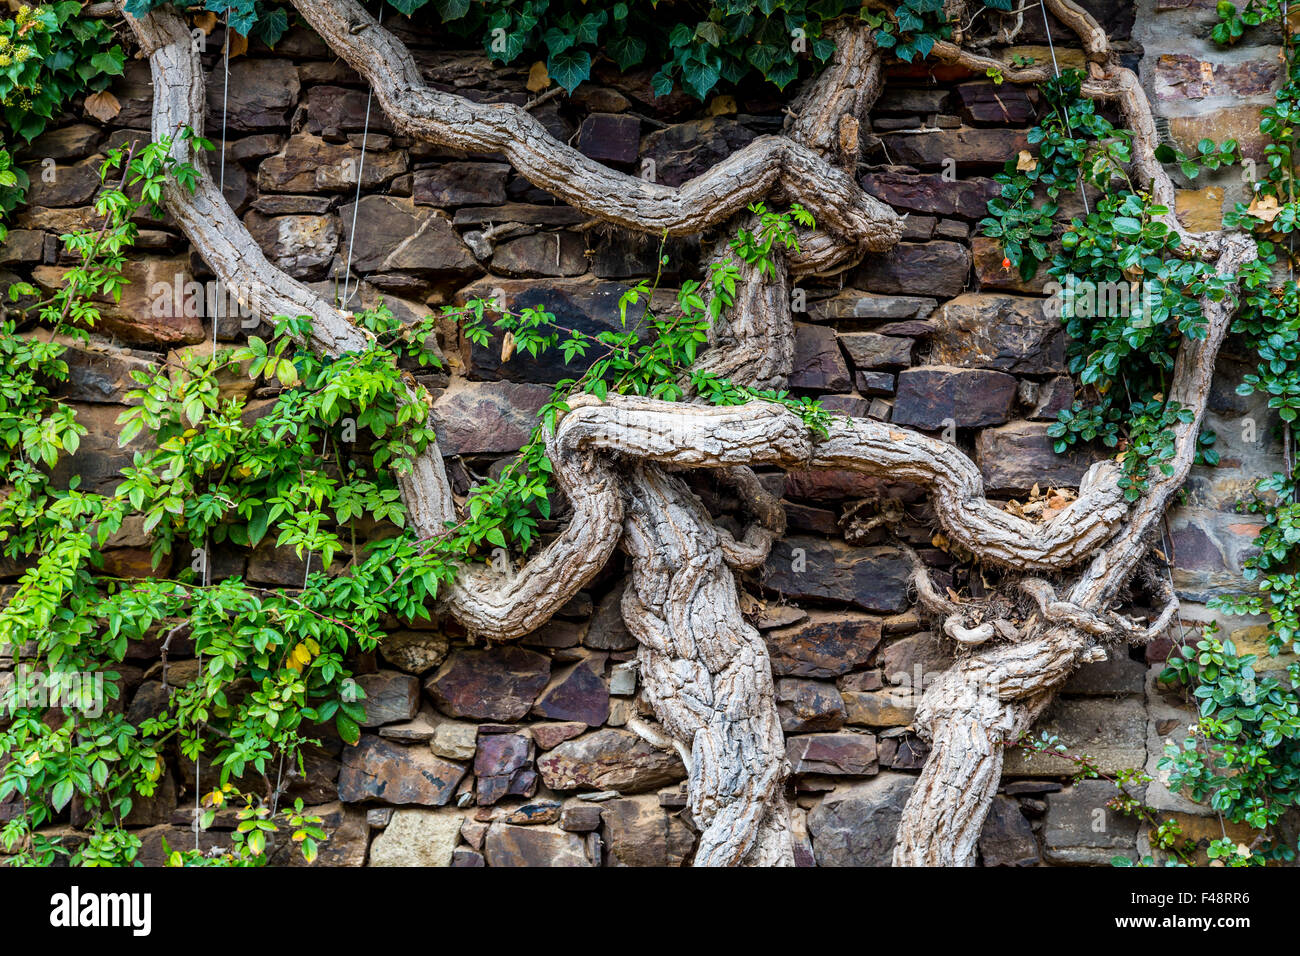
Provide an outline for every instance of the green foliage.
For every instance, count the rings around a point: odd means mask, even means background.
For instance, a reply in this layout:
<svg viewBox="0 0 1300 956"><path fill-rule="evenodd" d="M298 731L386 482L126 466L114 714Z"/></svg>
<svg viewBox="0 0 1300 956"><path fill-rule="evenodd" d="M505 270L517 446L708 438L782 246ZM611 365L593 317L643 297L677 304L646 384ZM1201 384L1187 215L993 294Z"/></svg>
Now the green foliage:
<svg viewBox="0 0 1300 956"><path fill-rule="evenodd" d="M1233 643L1209 634L1194 647L1184 645L1179 654L1170 657L1160 679L1194 688L1192 694L1199 707L1199 721L1190 727L1181 744L1169 744L1158 767L1168 773L1169 786L1208 804L1231 822L1246 824L1262 833L1248 856L1251 863L1293 862L1296 849L1283 841L1276 828L1282 816L1300 800L1300 700L1294 688L1300 683L1300 665L1290 665L1285 682L1270 672L1260 673L1255 668L1256 655L1239 655Z"/></svg>
<svg viewBox="0 0 1300 956"><path fill-rule="evenodd" d="M29 143L44 131L49 121L64 109L76 94L102 91L123 69L125 55L105 21L80 17L81 3L71 0L52 4L20 8L12 19L0 20L0 108L5 122L0 127L0 242L6 237L5 217L22 202L29 184L27 174L15 164L11 151L21 141Z"/></svg>

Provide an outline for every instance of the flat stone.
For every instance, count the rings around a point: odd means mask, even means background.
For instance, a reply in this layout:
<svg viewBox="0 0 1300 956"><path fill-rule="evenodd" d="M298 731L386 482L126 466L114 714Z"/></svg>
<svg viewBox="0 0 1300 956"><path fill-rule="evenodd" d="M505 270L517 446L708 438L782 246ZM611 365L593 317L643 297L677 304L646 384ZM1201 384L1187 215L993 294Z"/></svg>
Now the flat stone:
<svg viewBox="0 0 1300 956"><path fill-rule="evenodd" d="M373 799L392 804L444 805L450 801L466 771L465 765L441 759L424 746L396 744L376 736L363 735L357 747L345 747L338 784L339 798L347 803Z"/></svg>
<svg viewBox="0 0 1300 956"><path fill-rule="evenodd" d="M30 157L50 158L55 160L80 159L95 152L95 147L103 133L102 127L83 123L78 123L49 130L40 135L21 151L21 158L25 160Z"/></svg>
<svg viewBox="0 0 1300 956"><path fill-rule="evenodd" d="M961 114L965 121L978 124L1019 125L1032 124L1037 117L1037 110L1028 90L1014 84L1006 83L997 84L987 81L958 84L954 91L961 104Z"/></svg>
<svg viewBox="0 0 1300 956"><path fill-rule="evenodd" d="M881 669L885 680L893 684L922 691L938 676L949 668L953 661L952 642L931 632L921 632L891 641L882 648L879 656Z"/></svg>
<svg viewBox="0 0 1300 956"><path fill-rule="evenodd" d="M980 834L978 844L981 861L987 867L1020 866L1036 866L1040 860L1038 845L1029 822L1021 811L1019 801L999 794L994 797Z"/></svg>
<svg viewBox="0 0 1300 956"><path fill-rule="evenodd" d="M502 818L505 823L518 826L546 825L559 822L561 818L561 802L553 800L538 800L515 807L509 810Z"/></svg>
<svg viewBox="0 0 1300 956"><path fill-rule="evenodd" d="M1083 780L1060 792L1046 795L1048 810L1043 831L1045 856L1050 863L1108 865L1116 855L1137 860L1136 842L1141 820L1111 809L1107 804L1119 794L1115 785L1105 780Z"/></svg>
<svg viewBox="0 0 1300 956"><path fill-rule="evenodd" d="M1016 378L1003 372L979 369L963 369L951 366L922 366L903 370L899 373L892 421L896 423L928 430L936 430L951 427L980 427L1001 424L1009 419L1017 391Z"/></svg>
<svg viewBox="0 0 1300 956"><path fill-rule="evenodd" d="M921 290L945 298L957 295L967 286L971 268L970 252L964 244L945 240L937 240L923 243L899 242L887 252L870 256L853 274L855 282L876 293L904 294Z"/></svg>
<svg viewBox="0 0 1300 956"><path fill-rule="evenodd" d="M419 682L415 677L394 671L381 671L373 673L360 675L354 679L366 694L359 702L365 711L365 718L360 724L364 727L375 727L384 724L410 720L416 716L419 710L420 694Z"/></svg>
<svg viewBox="0 0 1300 956"><path fill-rule="evenodd" d="M838 338L855 369L861 370L906 367L911 365L914 339L883 335L873 332L842 333Z"/></svg>
<svg viewBox="0 0 1300 956"><path fill-rule="evenodd" d="M1001 294L966 293L944 304L935 314L939 329L933 340L930 360L933 364L999 370L1019 375L1038 375L1064 371L1066 335L1061 319L1044 308L1048 300Z"/></svg>
<svg viewBox="0 0 1300 956"><path fill-rule="evenodd" d="M980 177L955 181L945 180L941 174L913 174L897 172L869 172L859 178L863 189L898 210L923 213L938 216L960 216L967 219L980 219L987 215L987 202L1000 194L1000 187L991 179Z"/></svg>
<svg viewBox="0 0 1300 956"><path fill-rule="evenodd" d="M837 342L834 330L829 327L804 323L795 323L795 345L793 369L788 381L790 388L832 392L848 390L851 386L849 372Z"/></svg>
<svg viewBox="0 0 1300 956"><path fill-rule="evenodd" d="M491 262L493 270L512 276L545 277L569 277L581 275L587 271L586 240L578 234L568 231L555 232L540 232L507 241L496 246Z"/></svg>
<svg viewBox="0 0 1300 956"><path fill-rule="evenodd" d="M69 401L116 404L126 404L126 392L141 387L131 376L131 372L152 373L157 367L154 362L129 350L98 343L78 344L69 340L61 357L68 367L68 379L61 383L53 383L52 393Z"/></svg>
<svg viewBox="0 0 1300 956"><path fill-rule="evenodd" d="M564 806L561 813L560 824L561 829L571 832L583 833L595 831L600 827L602 820L602 804L598 804L575 802Z"/></svg>
<svg viewBox="0 0 1300 956"><path fill-rule="evenodd" d="M530 730L538 748L544 750L549 750L563 742L577 737L588 729L586 724L574 721L556 722L535 723L530 725Z"/></svg>
<svg viewBox="0 0 1300 956"><path fill-rule="evenodd" d="M920 323L915 332L887 332L883 334L914 335L926 334L934 328L923 321L934 311L938 303L936 299L910 295L886 295L864 292L854 289L846 289L828 298L812 303L809 315L815 321L827 321L851 319L909 321Z"/></svg>
<svg viewBox="0 0 1300 956"><path fill-rule="evenodd" d="M788 739L786 756L795 774L820 774L834 776L866 776L878 773L878 755L875 735L870 734L846 732L799 735Z"/></svg>
<svg viewBox="0 0 1300 956"><path fill-rule="evenodd" d="M436 277L463 274L477 270L477 261L448 220L426 207L413 205L412 200L388 196L371 195L362 197L359 210L355 211L356 233L352 239L355 203L346 204L339 211L345 242L351 242L353 268L362 273L371 272L405 271L414 275Z"/></svg>
<svg viewBox="0 0 1300 956"><path fill-rule="evenodd" d="M916 778L906 774L885 772L868 781L839 786L808 813L807 823L817 864L824 867L847 866L890 866L898 824Z"/></svg>
<svg viewBox="0 0 1300 956"><path fill-rule="evenodd" d="M845 692L842 697L846 712L846 723L855 726L884 727L905 727L912 723L920 696L913 694L911 687L862 692Z"/></svg>
<svg viewBox="0 0 1300 956"><path fill-rule="evenodd" d="M1054 281L1044 265L1040 265L1033 276L1028 279L1023 278L1019 269L1003 265L1005 253L1000 242L994 239L977 235L970 238L970 244L975 274L980 289L984 291L1000 290L1038 295L1046 294ZM1059 243L1053 240L1046 243L1050 253L1059 249Z"/></svg>
<svg viewBox="0 0 1300 956"><path fill-rule="evenodd" d="M1155 60L1154 76L1156 97L1161 100L1199 101L1206 98L1230 95L1244 97L1267 94L1274 88L1279 76L1280 64L1270 58L1249 58L1236 63L1206 61L1186 53L1161 53Z"/></svg>
<svg viewBox="0 0 1300 956"><path fill-rule="evenodd" d="M679 186L710 168L757 138L758 132L734 119L723 117L710 117L676 124L650 133L642 140L640 155L654 162L654 182L672 187Z"/></svg>
<svg viewBox="0 0 1300 956"><path fill-rule="evenodd" d="M763 584L791 599L814 598L845 602L863 610L890 613L901 611L908 605L907 593L911 567L901 550L890 546L854 547L840 542L806 536L788 536L774 544L764 568Z"/></svg>
<svg viewBox="0 0 1300 956"><path fill-rule="evenodd" d="M609 690L603 676L605 655L597 655L554 672L548 685L542 692L532 709L533 715L553 720L578 721L590 726L600 726L608 718L610 709Z"/></svg>
<svg viewBox="0 0 1300 956"><path fill-rule="evenodd" d="M361 132L367 125L371 133L387 133L392 131L392 125L383 111L364 90L327 85L317 85L309 88L306 95L308 120L307 127L314 136L326 132L334 134L352 131Z"/></svg>
<svg viewBox="0 0 1300 956"><path fill-rule="evenodd" d="M1262 105L1242 104L1192 115L1171 117L1169 121L1169 135L1173 145L1186 154L1197 155L1197 145L1201 139L1209 138L1217 143L1229 139L1236 139L1240 155L1262 163L1264 159L1264 148L1271 142L1259 129Z"/></svg>
<svg viewBox="0 0 1300 956"><path fill-rule="evenodd" d="M488 830L484 847L484 855L489 866L584 867L598 865L588 856L586 839L552 826L515 826L495 821Z"/></svg>
<svg viewBox="0 0 1300 956"><path fill-rule="evenodd" d="M516 451L528 442L537 423L539 410L550 398L552 390L546 386L512 382L471 382L457 381L434 401L432 416L440 450L444 456L468 454L498 454Z"/></svg>
<svg viewBox="0 0 1300 956"><path fill-rule="evenodd" d="M151 258L125 261L120 272L127 282L117 303L106 297L92 296L101 313L96 328L98 332L112 337L122 344L147 346L155 349L202 342L207 335L200 315L200 302L190 295L193 279L188 258L160 259ZM39 266L32 270L33 281L43 289L52 290L62 286L67 269L55 266Z"/></svg>
<svg viewBox="0 0 1300 956"><path fill-rule="evenodd" d="M551 661L543 655L512 646L499 645L484 649L468 649L455 651L435 674L425 682L425 689L440 709L454 717L511 722L518 720L526 714L549 679Z"/></svg>
<svg viewBox="0 0 1300 956"><path fill-rule="evenodd" d="M503 203L507 200L505 187L511 168L507 163L447 162L428 169L416 170L413 175L412 196L416 204L449 207L468 205L493 205Z"/></svg>
<svg viewBox="0 0 1300 956"><path fill-rule="evenodd" d="M452 865L452 855L459 841L463 815L453 811L439 811L400 809L393 812L391 819L384 831L374 838L370 848L370 866L426 867L446 867Z"/></svg>
<svg viewBox="0 0 1300 956"><path fill-rule="evenodd" d="M617 729L605 728L559 744L537 760L538 768L546 785L553 790L615 790L625 793L635 793L655 789L684 778L685 769L677 755L655 749L634 733Z"/></svg>
<svg viewBox="0 0 1300 956"><path fill-rule="evenodd" d="M441 663L448 653L449 645L447 637L439 632L403 630L386 633L380 643L379 650L384 660L401 670L411 674L421 675Z"/></svg>
<svg viewBox="0 0 1300 956"><path fill-rule="evenodd" d="M847 612L811 611L805 620L791 626L774 629L765 633L773 671L777 675L830 678L866 664L881 640L881 624L878 618Z"/></svg>
<svg viewBox="0 0 1300 956"><path fill-rule="evenodd" d="M583 639L584 645L593 649L619 652L630 650L636 647L636 639L627 628L622 613L621 605L624 588L623 583L618 585L598 603L589 627Z"/></svg>
<svg viewBox="0 0 1300 956"><path fill-rule="evenodd" d="M1084 753L1090 756L1102 772L1113 775L1127 769L1144 767L1147 761L1146 743L1147 725L1146 710L1140 698L1126 697L1115 699L1091 697L1060 698L1030 731L1036 739L1043 733L1054 734L1074 754ZM1037 776L1070 776L1078 769L1074 762L1053 753L1028 754L1021 748L1008 751L1003 773L1010 777Z"/></svg>
<svg viewBox="0 0 1300 956"><path fill-rule="evenodd" d="M595 281L588 279L556 279L544 282L522 279L505 279L494 276L479 280L460 291L456 298L461 303L476 299L495 302L516 314L531 307L554 315L556 324L567 329L574 329L594 337L603 332L624 331L619 310L619 301L628 287L620 283ZM485 348L467 344L464 350L467 355L467 376L479 379L503 379L550 384L577 376L586 364L566 364L559 349L553 349L536 359L516 353L507 363L501 360L500 341L495 339ZM629 329L640 314L635 307L628 308Z"/></svg>
<svg viewBox="0 0 1300 956"><path fill-rule="evenodd" d="M802 733L837 730L845 723L845 705L838 690L831 684L803 678L782 677L776 681L776 699L778 712L784 733Z"/></svg>
<svg viewBox="0 0 1300 956"><path fill-rule="evenodd" d="M579 130L577 145L579 151L591 158L603 163L626 165L633 163L637 158L640 146L640 121L634 116L612 113L596 112L585 117Z"/></svg>
<svg viewBox="0 0 1300 956"><path fill-rule="evenodd" d="M926 167L939 167L949 160L955 163L957 173L962 176L970 169L1000 168L1007 158L1016 156L1020 150L1029 148L1025 130L978 128L964 126L953 129L942 129L922 133L902 131L882 134L881 138L893 162L902 165Z"/></svg>
<svg viewBox="0 0 1300 956"><path fill-rule="evenodd" d="M223 61L219 59L207 77L207 106L210 122L216 121L212 127L220 131L223 114L227 128L239 131L253 131L286 126L290 111L297 102L300 88L297 70L291 60L260 58L256 60L234 59L230 62L228 84Z"/></svg>
<svg viewBox="0 0 1300 956"><path fill-rule="evenodd" d="M99 190L101 183L99 172L104 157L98 155L66 165L55 165L50 176L44 175L47 171L37 164L25 168L30 181L26 196L26 202L33 206L48 207L77 207L89 203Z"/></svg>
<svg viewBox="0 0 1300 956"><path fill-rule="evenodd" d="M426 743L432 740L438 726L442 719L432 708L424 708L412 719L386 725L378 730L379 735L387 739L408 743ZM472 747L468 756L474 755ZM440 756L450 756L445 753Z"/></svg>
<svg viewBox="0 0 1300 956"><path fill-rule="evenodd" d="M668 813L662 808L656 795L646 795L609 801L601 806L602 838L610 865L669 867L681 866L691 853L694 843L694 834L677 816Z"/></svg>
<svg viewBox="0 0 1300 956"><path fill-rule="evenodd" d="M302 132L288 138L277 152L262 161L257 169L257 187L263 193L311 193L316 192L355 193L358 178L363 189L380 188L406 172L410 164L405 151L361 150L345 143L331 143L309 133ZM363 198L362 214L380 208L375 204L366 204Z"/></svg>
<svg viewBox="0 0 1300 956"><path fill-rule="evenodd" d="M1071 446L1063 453L1057 454L1054 449L1054 440L1047 435L1048 422L1019 421L997 428L984 429L976 436L975 461L980 467L986 490L995 493L1027 493L1036 484L1042 489L1051 488L1078 487L1087 469L1099 459L1098 454L1085 446Z"/></svg>

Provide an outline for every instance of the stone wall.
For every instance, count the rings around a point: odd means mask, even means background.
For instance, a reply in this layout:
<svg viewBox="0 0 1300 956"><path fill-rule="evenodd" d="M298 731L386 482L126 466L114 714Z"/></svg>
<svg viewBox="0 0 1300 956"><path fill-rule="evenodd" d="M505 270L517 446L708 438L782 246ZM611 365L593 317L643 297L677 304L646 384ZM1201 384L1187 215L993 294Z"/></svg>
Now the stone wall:
<svg viewBox="0 0 1300 956"><path fill-rule="evenodd" d="M449 626L395 627L377 653L355 660L369 715L358 747L326 737L288 793L321 808L333 835L321 858L326 865L678 865L691 858L695 834L685 806L682 763L625 729L638 711L634 642L620 619L621 555L547 626L510 646L482 647ZM973 234L1001 163L1021 149L1039 108L1037 93L945 67L896 66L872 116L862 185L908 215L904 242L833 282L807 284L791 387L837 410L940 433L973 455L991 492L1024 503L1032 490L1075 486L1092 458L1051 453L1046 424L1073 396L1060 323L1043 312L1044 277L1025 283L1002 268L998 245ZM334 295L350 260L365 306L382 299L405 316L468 298L502 294L512 307L539 305L584 332L616 327L622 289L655 273L656 241L597 225L524 182L499 156L458 154L398 137L376 109L366 129L366 89L310 34L295 30L273 52L256 48L231 62L224 190L254 236L281 269ZM846 473L814 472L764 476L783 496L791 529L762 570L742 581L747 612L769 643L791 767L800 864L887 863L895 824L927 748L910 729L916 692L949 664L952 652L912 611L896 534L920 550L940 584L978 589L982 582L944 550L920 488ZM1256 524L1232 506L1277 459L1266 412L1232 390L1243 358L1226 356L1211 417L1224 457L1219 469L1197 469L1184 504L1169 518L1166 545L1188 623L1152 646L1086 668L1073 678L1042 725L1110 770L1154 765L1164 742L1193 717L1153 682L1173 642L1194 633L1209 594L1235 585ZM679 184L782 121L781 100L769 90L739 90L701 105L681 95L653 100L647 71L620 76L610 67L572 97L547 100L535 113L554 134L609 165ZM126 270L132 283L88 346L71 348L67 397L91 432L59 474L108 491L134 448L117 449L114 426L132 371L211 339L211 321L201 312L154 315L153 285L211 280L172 223L142 219L139 249ZM1142 76L1180 144L1234 135L1258 158L1257 109L1277 75L1273 47L1215 52L1206 39L1213 0L1095 0L1093 5ZM57 235L90 222L97 167L108 148L148 134L150 91L147 64L135 60L115 90L123 111L107 125L75 114L27 150L35 185L0 256L0 286L20 275L50 285L62 269ZM983 865L1098 864L1143 850L1137 824L1106 812L1107 784L1069 784L1070 766L1057 758L1012 756L980 846ZM441 443L460 493L526 440L533 413L567 371L557 359L501 361L497 350L469 347L450 327L441 338L449 372L430 376ZM435 50L408 38L430 82L478 99L524 102L527 67L494 68L477 52ZM196 768L176 756L159 797L136 808L148 863L160 861L162 840L187 846ZM218 571L269 586L300 587L304 566L291 554L267 546L217 555ZM143 712L164 693L156 646L138 646L123 671L126 707ZM1187 224L1205 228L1242 187L1235 171L1179 194ZM123 576L151 574L147 537L136 528L115 538L106 571ZM665 285L700 276L700 242L668 242ZM1147 799L1200 833L1206 812L1155 784ZM734 504L704 475L695 488L723 522L738 520ZM1049 58L1044 26L1029 21L1013 54ZM264 384L232 381L227 387L264 411L275 392ZM1051 36L1061 66L1082 63L1063 26L1053 22ZM220 137L222 82L210 82L209 137ZM183 682L196 664L175 648L166 680ZM1228 626L1240 645L1259 641L1258 621ZM253 331L229 318L217 330L226 345ZM233 822L223 814L203 845L221 844ZM55 160L55 182L40 179L43 158Z"/></svg>

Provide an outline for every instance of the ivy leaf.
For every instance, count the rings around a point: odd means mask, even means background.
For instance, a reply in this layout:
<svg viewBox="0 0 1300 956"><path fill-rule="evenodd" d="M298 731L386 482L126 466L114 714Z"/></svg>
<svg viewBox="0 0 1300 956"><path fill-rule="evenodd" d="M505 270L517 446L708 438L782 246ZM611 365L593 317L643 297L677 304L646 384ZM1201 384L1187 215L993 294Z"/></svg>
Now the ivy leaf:
<svg viewBox="0 0 1300 956"><path fill-rule="evenodd" d="M591 57L586 50L565 50L564 52L548 56L547 67L550 77L571 93L576 89L578 85L590 77Z"/></svg>

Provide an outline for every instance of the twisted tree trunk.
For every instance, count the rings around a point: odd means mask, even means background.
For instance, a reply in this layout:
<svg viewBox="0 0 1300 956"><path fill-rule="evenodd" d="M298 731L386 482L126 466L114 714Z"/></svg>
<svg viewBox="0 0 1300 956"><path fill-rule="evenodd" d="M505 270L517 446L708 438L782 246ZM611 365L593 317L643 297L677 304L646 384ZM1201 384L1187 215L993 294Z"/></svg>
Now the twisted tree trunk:
<svg viewBox="0 0 1300 956"><path fill-rule="evenodd" d="M644 692L660 727L635 724L646 737L677 748L689 766L689 810L702 831L696 865L791 864L784 747L765 643L740 613L734 570L759 565L783 527L780 506L764 497L748 466L836 468L916 482L931 491L937 520L950 537L982 561L1009 569L1008 582L1038 602L1037 624L996 626L970 618L971 606L947 602L920 577L917 590L951 637L976 649L925 692L916 720L934 747L899 825L896 864L967 865L1001 772L1003 747L1029 726L1079 661L1095 657L1106 639L1142 640L1148 632L1108 610L1148 550L1149 539L1191 464L1217 351L1232 317L1232 304L1207 302L1208 337L1183 343L1170 397L1195 410L1194 423L1176 426L1174 474L1153 477L1149 492L1131 511L1122 499L1113 463L1098 465L1085 477L1078 501L1046 524L1036 525L985 500L979 469L955 447L902 427L840 417L818 442L787 410L762 403L716 409L615 396L606 402L579 396L547 442L558 484L573 506L573 518L554 541L514 572L469 565L439 598L439 609L481 636L504 641L538 628L596 574L619 545L633 566L622 610L636 640ZM293 0L308 23L372 85L378 102L401 133L447 146L503 153L527 179L593 217L647 233L691 234L728 222L761 197L800 202L817 216L819 229L779 261L773 278L745 269L735 307L715 329L702 369L761 389L784 386L794 356L789 277L840 270L895 244L903 219L859 187L855 179L861 128L881 83L881 59L864 24L844 28L837 36L836 60L799 98L784 135L762 137L680 188L661 186L609 169L551 138L526 109L476 102L428 88L407 49L353 0ZM173 153L200 170L195 191L167 185L167 208L221 281L242 290L257 313L312 316L311 348L330 355L365 347L366 337L343 312L272 266L221 195L200 157L178 140ZM201 65L182 18L164 6L142 18L126 17L154 71L154 137L202 128L204 98ZM1099 26L1071 0L1045 0L1054 13L1083 37L1091 75L1083 92L1117 102L1134 130L1135 169L1157 199L1172 207L1173 187L1154 158L1155 126L1135 75L1119 67ZM441 456L433 442L399 481L416 533L436 535L457 515ZM761 521L740 542L718 527L673 468L730 469ZM1246 238L1188 235L1172 215L1165 219L1191 253L1215 260L1224 276L1255 254ZM938 43L934 55L982 72L995 67L1012 83L1046 80L1045 68L1014 69L951 44ZM1064 571L1090 561L1061 599L1047 582L1017 575ZM1178 610L1173 595L1157 626Z"/></svg>

